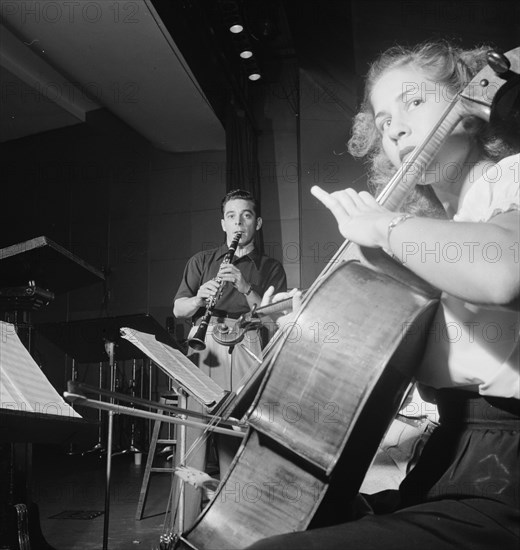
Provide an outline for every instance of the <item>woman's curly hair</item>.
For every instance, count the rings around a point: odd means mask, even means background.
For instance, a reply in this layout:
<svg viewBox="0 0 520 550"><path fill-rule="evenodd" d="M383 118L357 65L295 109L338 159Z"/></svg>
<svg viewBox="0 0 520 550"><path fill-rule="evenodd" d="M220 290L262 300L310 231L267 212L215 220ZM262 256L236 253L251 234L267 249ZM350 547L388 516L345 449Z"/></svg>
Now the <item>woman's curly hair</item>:
<svg viewBox="0 0 520 550"><path fill-rule="evenodd" d="M369 162L369 185L377 191L390 180L396 170L382 149L381 135L376 128L370 100L373 89L380 77L388 70L408 65L412 65L427 76L430 80L444 84L451 91L455 93L463 90L472 79L487 63L487 54L491 47L482 46L469 50L464 50L446 41L438 41L424 43L411 48L396 45L384 52L371 66L367 75L363 102L360 111L354 118L351 138L348 143L348 150L354 157L367 157ZM464 120L464 126L474 137L477 143L491 160L499 160L512 152L503 141L488 129L486 122L476 117L469 117Z"/></svg>

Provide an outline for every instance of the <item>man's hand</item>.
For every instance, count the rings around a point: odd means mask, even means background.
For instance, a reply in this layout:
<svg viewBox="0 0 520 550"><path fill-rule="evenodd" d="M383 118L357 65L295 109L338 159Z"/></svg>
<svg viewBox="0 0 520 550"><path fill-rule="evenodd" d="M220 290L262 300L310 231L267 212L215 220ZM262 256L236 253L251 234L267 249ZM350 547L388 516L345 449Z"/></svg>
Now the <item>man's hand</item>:
<svg viewBox="0 0 520 550"><path fill-rule="evenodd" d="M216 294L219 288L219 283L212 279L203 284L198 290L197 293L198 304L200 308L201 307L205 306L207 302L213 298Z"/></svg>
<svg viewBox="0 0 520 550"><path fill-rule="evenodd" d="M231 283L240 293L244 294L248 291L250 287L250 283L244 279L242 272L235 266L231 264L222 264L219 270L218 277L222 278L222 280Z"/></svg>

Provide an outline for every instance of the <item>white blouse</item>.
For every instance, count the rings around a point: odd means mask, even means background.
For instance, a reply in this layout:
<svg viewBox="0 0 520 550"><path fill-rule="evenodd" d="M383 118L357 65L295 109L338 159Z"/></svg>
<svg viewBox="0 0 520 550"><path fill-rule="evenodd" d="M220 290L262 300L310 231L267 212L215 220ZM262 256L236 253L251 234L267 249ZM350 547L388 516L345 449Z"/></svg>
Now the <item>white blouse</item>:
<svg viewBox="0 0 520 550"><path fill-rule="evenodd" d="M520 312L468 303L444 293L431 328L425 354L417 374L417 381L435 388L460 387L477 391L482 395L520 398ZM495 215L520 208L520 154L505 158L497 164L491 163L484 176L475 182L464 197L453 221L487 222ZM490 243L489 247L483 249L488 261L500 261L501 254L514 254L517 262L520 252L520 243L515 243L510 250L504 251Z"/></svg>

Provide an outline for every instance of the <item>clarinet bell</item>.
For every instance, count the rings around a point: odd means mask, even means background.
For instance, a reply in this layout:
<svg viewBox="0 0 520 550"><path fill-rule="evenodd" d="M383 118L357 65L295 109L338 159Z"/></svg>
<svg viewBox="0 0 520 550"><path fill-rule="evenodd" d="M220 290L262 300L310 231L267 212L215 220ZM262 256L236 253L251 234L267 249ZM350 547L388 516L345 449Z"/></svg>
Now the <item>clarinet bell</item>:
<svg viewBox="0 0 520 550"><path fill-rule="evenodd" d="M205 341L208 324L203 322L201 322L195 334L188 341L189 346L196 351L202 351L206 349Z"/></svg>

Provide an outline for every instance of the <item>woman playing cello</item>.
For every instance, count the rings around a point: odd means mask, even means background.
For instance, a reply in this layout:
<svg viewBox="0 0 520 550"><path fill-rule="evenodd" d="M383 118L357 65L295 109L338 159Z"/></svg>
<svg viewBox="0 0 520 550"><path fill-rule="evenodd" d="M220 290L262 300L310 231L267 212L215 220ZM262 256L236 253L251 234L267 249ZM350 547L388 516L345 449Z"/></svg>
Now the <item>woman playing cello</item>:
<svg viewBox="0 0 520 550"><path fill-rule="evenodd" d="M372 510L359 519L332 526L266 538L252 545L250 549L386 549L517 549L520 541L520 481L519 477L520 421L519 322L518 305L520 286L519 246L520 240L520 156L514 143L500 138L487 122L469 118L455 128L426 172L421 183L430 184L449 215L447 221L384 209L369 193L348 189L330 194L315 186L311 192L335 215L342 236L362 246L383 248L416 274L444 292L430 332L426 349L416 377L428 399L438 405L440 425L430 438L417 465L402 482L392 508L383 507L375 494L367 497ZM408 160L450 101L487 64L487 47L465 51L444 42L424 44L412 49L391 48L372 65L367 80L364 103L355 120L349 151L356 157L370 156L372 183L386 182L395 170Z"/></svg>

